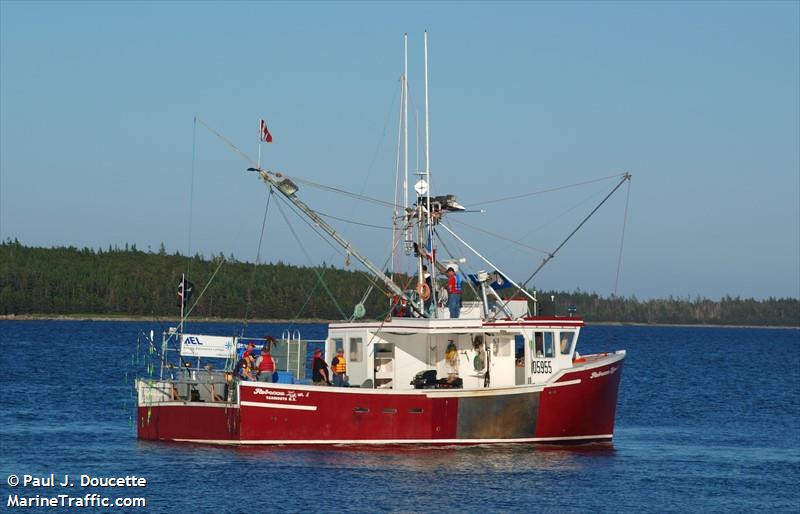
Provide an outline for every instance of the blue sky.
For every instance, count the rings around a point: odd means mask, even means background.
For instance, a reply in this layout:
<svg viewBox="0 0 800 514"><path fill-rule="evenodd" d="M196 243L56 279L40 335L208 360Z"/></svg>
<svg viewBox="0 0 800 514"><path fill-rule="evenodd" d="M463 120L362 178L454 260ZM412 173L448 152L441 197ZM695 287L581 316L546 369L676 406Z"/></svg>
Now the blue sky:
<svg viewBox="0 0 800 514"><path fill-rule="evenodd" d="M156 249L162 241L170 251L234 254L239 259L254 260L267 193L244 162L205 129L197 128L191 244L189 207L194 116L199 116L255 157L258 117L266 117L276 142L262 149L263 167L388 200L392 199L403 33L409 32L411 103L422 115L422 30L430 33L431 168L436 192L456 194L464 205L571 184L628 171L633 174L619 294L643 298L669 296L800 296L800 8L798 2L445 3L25 2L0 2L0 236L39 246L66 245L101 247L131 243ZM615 183L608 180L553 193L486 205L486 213L464 214L449 225L514 277L526 278L543 257L458 223L462 221L541 249L553 249ZM613 292L625 200L623 188L533 281L538 288ZM303 187L300 194L322 212L374 224L389 225L388 209ZM262 259L308 264L274 205L270 207ZM384 261L390 241L390 232L333 222L375 261ZM344 266L343 258L292 218L312 261ZM486 268L469 255L469 268Z"/></svg>

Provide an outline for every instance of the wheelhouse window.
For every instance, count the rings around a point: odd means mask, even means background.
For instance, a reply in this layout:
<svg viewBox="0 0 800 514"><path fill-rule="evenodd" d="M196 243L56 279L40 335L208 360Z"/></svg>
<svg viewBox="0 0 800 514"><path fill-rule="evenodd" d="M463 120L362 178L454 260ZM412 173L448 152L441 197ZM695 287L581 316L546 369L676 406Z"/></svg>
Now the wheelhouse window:
<svg viewBox="0 0 800 514"><path fill-rule="evenodd" d="M333 338L329 340L333 342L333 350L332 348L333 355L335 355L338 349L343 348L343 341L345 341L341 338Z"/></svg>
<svg viewBox="0 0 800 514"><path fill-rule="evenodd" d="M532 353L531 351L532 358L554 358L555 354L554 335L552 332L535 332L532 344Z"/></svg>
<svg viewBox="0 0 800 514"><path fill-rule="evenodd" d="M575 332L568 331L570 332L561 331L560 334L560 351L562 355L567 355L571 354L574 342L575 336Z"/></svg>
<svg viewBox="0 0 800 514"><path fill-rule="evenodd" d="M493 347L494 355L502 357L509 357L511 352L511 339L503 339L499 340L495 339Z"/></svg>
<svg viewBox="0 0 800 514"><path fill-rule="evenodd" d="M350 362L361 362L363 358L363 340L360 336L356 338L350 338L349 341L350 343L349 348Z"/></svg>
<svg viewBox="0 0 800 514"><path fill-rule="evenodd" d="M544 354L545 358L554 358L555 354L554 334L551 332L544 332Z"/></svg>

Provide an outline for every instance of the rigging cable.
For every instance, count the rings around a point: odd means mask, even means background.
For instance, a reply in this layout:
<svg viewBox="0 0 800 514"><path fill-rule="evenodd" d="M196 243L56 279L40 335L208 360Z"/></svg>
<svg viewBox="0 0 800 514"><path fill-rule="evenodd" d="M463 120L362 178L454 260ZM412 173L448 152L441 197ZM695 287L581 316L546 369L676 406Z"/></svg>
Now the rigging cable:
<svg viewBox="0 0 800 514"><path fill-rule="evenodd" d="M308 220L306 216L298 212L294 206L286 200L280 197L277 197L289 207L296 216L300 219L339 255L346 258L348 257L344 252L319 231L319 228L314 225ZM378 289L385 294L389 294L383 286L375 282L374 278L370 274L363 270L357 270L361 273Z"/></svg>
<svg viewBox="0 0 800 514"><path fill-rule="evenodd" d="M251 279L248 283L247 298L245 313L240 336L244 336L244 332L248 324L249 311L252 300L252 288L255 281L256 272L260 262L260 255L267 217L271 198L274 193L271 186L268 191L267 199L264 213L262 223L258 245L256 258L253 267Z"/></svg>
<svg viewBox="0 0 800 514"><path fill-rule="evenodd" d="M612 298L617 298L619 279L621 269L625 235L627 222L630 191L630 182L629 180L626 195L626 199L623 217L623 220L618 258L614 289ZM610 323L607 328L607 342L610 346L612 342L612 326Z"/></svg>
<svg viewBox="0 0 800 514"><path fill-rule="evenodd" d="M465 280L465 282L475 295L474 297L480 301L482 297L472 283L472 280L462 271L462 267L463 266L459 265L459 272ZM457 261L458 259L449 249L446 245L443 239L439 234L438 231L434 231L436 237L441 244L448 256L452 259ZM460 243L456 238L456 245L461 249ZM465 262L464 268L468 268ZM476 273L475 273L477 278L477 271Z"/></svg>
<svg viewBox="0 0 800 514"><path fill-rule="evenodd" d="M622 230L620 244L617 267L614 289L614 296L616 296L618 291L618 286L621 267L622 263L622 259L625 236L626 227L627 223L628 211L630 192L630 187L631 181L629 180L628 182L624 212Z"/></svg>
<svg viewBox="0 0 800 514"><path fill-rule="evenodd" d="M190 183L189 214L187 252L187 272L186 270L187 281L191 270L192 255L191 251L192 235L193 207L194 175L195 177L196 147L196 132L198 118L195 116L193 121L192 142L192 155L191 162ZM183 288L184 284L181 284L181 288Z"/></svg>
<svg viewBox="0 0 800 514"><path fill-rule="evenodd" d="M549 252L526 244L516 240L500 235L496 233L456 219L452 219L451 221L473 229L495 238L508 242L523 248L547 255Z"/></svg>
<svg viewBox="0 0 800 514"><path fill-rule="evenodd" d="M316 213L320 216L336 220L351 224L372 228L386 230L394 230L393 227L384 226L365 223L338 217L315 210Z"/></svg>
<svg viewBox="0 0 800 514"><path fill-rule="evenodd" d="M484 205L523 198L537 195L571 188L583 185L625 176L625 173L622 173L580 182L563 186L532 192L520 194L502 198L478 202L470 203L470 206Z"/></svg>
<svg viewBox="0 0 800 514"><path fill-rule="evenodd" d="M226 261L224 254L221 254L220 261L217 267L192 306L185 314L181 320L181 325L187 319L189 315L198 304L201 299L206 291L213 281L216 275L222 266Z"/></svg>
<svg viewBox="0 0 800 514"><path fill-rule="evenodd" d="M626 181L631 181L631 174L626 172L623 175L621 180L585 218L580 223L558 246L555 250L547 255L536 269L514 292L510 297L513 298L517 293L522 291L527 285L538 273L555 255L574 235L598 210L622 185ZM503 311L510 301L510 299L503 304Z"/></svg>
<svg viewBox="0 0 800 514"><path fill-rule="evenodd" d="M388 201L375 198L365 195L348 191L343 189L330 186L306 179L300 178L294 175L288 175L295 181L315 188L351 197L356 199L386 207L392 208L396 207L395 203ZM286 175L288 174L284 173L282 174Z"/></svg>
<svg viewBox="0 0 800 514"><path fill-rule="evenodd" d="M312 267L319 281L341 315L343 320L347 318L337 301L325 282L322 275L314 264L313 262L294 229L279 202L278 205L277 203L278 209L296 241Z"/></svg>

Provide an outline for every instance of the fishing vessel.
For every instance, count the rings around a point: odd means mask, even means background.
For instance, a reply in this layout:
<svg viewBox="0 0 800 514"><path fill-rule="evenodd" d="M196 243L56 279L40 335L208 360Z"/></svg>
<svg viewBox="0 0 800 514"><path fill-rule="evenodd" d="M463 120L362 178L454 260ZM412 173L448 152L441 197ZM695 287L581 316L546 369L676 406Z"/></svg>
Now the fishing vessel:
<svg viewBox="0 0 800 514"><path fill-rule="evenodd" d="M560 444L612 440L619 387L625 358L624 350L580 356L577 350L584 322L572 312L558 314L547 300L539 298L525 286L573 234L545 258L528 280L518 283L460 237L446 222L466 210L454 195L432 195L427 138L427 33L425 37L425 167L410 193L407 166L402 180L403 202L396 201L393 247L402 249L413 264L410 286L383 272L301 199L296 178L260 168L260 162L251 168L267 186L360 263L387 292L388 315L366 321L361 303L351 319L329 324L325 341L305 341L299 333L284 333L277 344L250 337L185 333L182 324L165 332L159 345L152 332L146 341L161 357L160 373L137 379L137 430L139 439L228 445L437 444L539 443ZM257 356L261 347L270 349L280 365L268 382L241 375L233 364L242 362L241 352L247 347L251 356ZM468 248L481 268L467 274L465 257L442 259L437 254L437 236L445 232ZM340 387L310 381L314 358L327 362L343 358L347 368ZM407 58L402 87L401 127L407 127ZM474 290L474 301L461 301L461 288ZM623 174L602 205L631 175ZM404 160L407 164L407 133L405 129ZM314 347L324 355L312 358ZM439 279L450 276L444 289ZM188 290L182 279L182 299ZM216 370L206 364L221 363Z"/></svg>

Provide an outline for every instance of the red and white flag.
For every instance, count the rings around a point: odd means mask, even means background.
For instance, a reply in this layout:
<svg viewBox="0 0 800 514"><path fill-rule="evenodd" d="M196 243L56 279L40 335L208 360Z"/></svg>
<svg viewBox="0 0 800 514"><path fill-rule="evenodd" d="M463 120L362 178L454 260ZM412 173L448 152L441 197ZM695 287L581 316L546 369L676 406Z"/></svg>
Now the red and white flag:
<svg viewBox="0 0 800 514"><path fill-rule="evenodd" d="M262 118L260 121L260 141L262 142L271 143L273 140L272 136L267 127L265 122Z"/></svg>

